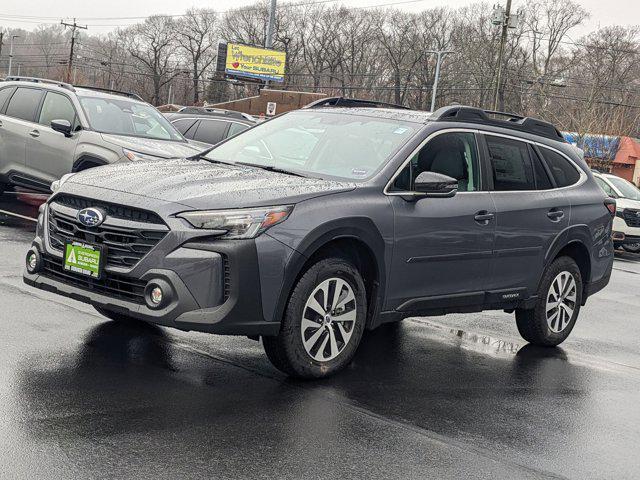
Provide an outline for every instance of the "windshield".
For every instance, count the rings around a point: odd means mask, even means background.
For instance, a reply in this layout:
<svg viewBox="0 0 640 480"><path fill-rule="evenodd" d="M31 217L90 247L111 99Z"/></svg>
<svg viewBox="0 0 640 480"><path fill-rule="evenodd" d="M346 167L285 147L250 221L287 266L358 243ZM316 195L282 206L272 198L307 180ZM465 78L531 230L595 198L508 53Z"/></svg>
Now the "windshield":
<svg viewBox="0 0 640 480"><path fill-rule="evenodd" d="M619 177L608 177L609 182L611 182L616 189L620 192L622 197L627 199L636 200L640 200L640 190L630 182Z"/></svg>
<svg viewBox="0 0 640 480"><path fill-rule="evenodd" d="M80 102L92 128L97 131L103 133L133 136L161 140L170 140L185 141L180 133L152 106L127 100L104 97L80 97Z"/></svg>
<svg viewBox="0 0 640 480"><path fill-rule="evenodd" d="M307 110L291 112L248 130L213 149L205 158L216 161L246 163L304 174L313 177L332 177L351 180L364 180L371 177L419 128L419 124L390 119Z"/></svg>

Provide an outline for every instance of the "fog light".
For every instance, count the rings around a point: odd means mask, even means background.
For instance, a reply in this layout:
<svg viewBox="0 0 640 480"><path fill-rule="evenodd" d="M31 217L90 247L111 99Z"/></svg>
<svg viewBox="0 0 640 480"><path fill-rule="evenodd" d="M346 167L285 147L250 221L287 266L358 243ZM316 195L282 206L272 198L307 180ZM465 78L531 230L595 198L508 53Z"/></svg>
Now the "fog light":
<svg viewBox="0 0 640 480"><path fill-rule="evenodd" d="M156 286L151 289L150 296L151 300L154 305L159 305L162 303L163 297L163 292L161 288L157 286Z"/></svg>
<svg viewBox="0 0 640 480"><path fill-rule="evenodd" d="M144 296L147 307L151 309L158 310L166 307L171 304L174 292L172 286L166 281L160 278L152 278L147 284L144 292Z"/></svg>
<svg viewBox="0 0 640 480"><path fill-rule="evenodd" d="M28 251L26 258L26 268L29 273L32 274L36 273L40 268L41 263L39 254L34 248Z"/></svg>

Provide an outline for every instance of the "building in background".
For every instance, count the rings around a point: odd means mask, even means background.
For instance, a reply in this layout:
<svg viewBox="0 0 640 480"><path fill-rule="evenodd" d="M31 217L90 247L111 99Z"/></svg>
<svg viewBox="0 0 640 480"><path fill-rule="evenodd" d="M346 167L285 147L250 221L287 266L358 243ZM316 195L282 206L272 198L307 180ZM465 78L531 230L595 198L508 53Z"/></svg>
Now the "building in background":
<svg viewBox="0 0 640 480"><path fill-rule="evenodd" d="M613 161L611 172L612 173L636 184L640 186L640 140L629 137L620 137L619 147Z"/></svg>

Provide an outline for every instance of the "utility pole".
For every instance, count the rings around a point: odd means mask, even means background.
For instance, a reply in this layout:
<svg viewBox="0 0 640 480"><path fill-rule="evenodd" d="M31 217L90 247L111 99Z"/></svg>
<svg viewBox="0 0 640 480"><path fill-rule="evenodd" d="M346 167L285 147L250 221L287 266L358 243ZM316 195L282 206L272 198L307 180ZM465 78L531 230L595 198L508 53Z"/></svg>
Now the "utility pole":
<svg viewBox="0 0 640 480"><path fill-rule="evenodd" d="M435 110L435 106L437 91L439 80L441 65L442 57L446 54L455 52L448 50L442 50L438 51L430 50L425 53L436 54L437 56L436 68L434 82L432 89L432 95L430 111L432 112Z"/></svg>
<svg viewBox="0 0 640 480"><path fill-rule="evenodd" d="M496 88L495 92L493 110L498 110L498 105L501 88L502 67L505 47L508 32L510 15L511 15L511 6L512 0L507 0L506 7L502 21L502 30L499 49L497 69L497 75Z"/></svg>
<svg viewBox="0 0 640 480"><path fill-rule="evenodd" d="M67 78L66 80L68 83L71 82L71 78L73 65L74 53L74 48L76 36L76 29L86 29L89 27L76 24L76 18L73 19L73 24L67 23L61 20L61 25L67 27L71 27L72 31L71 40L70 52L67 71Z"/></svg>
<svg viewBox="0 0 640 480"><path fill-rule="evenodd" d="M10 46L9 61L8 72L8 76L11 76L12 65L13 51L14 40L15 38L19 38L19 35L12 35L11 37Z"/></svg>
<svg viewBox="0 0 640 480"><path fill-rule="evenodd" d="M276 6L277 0L270 0L269 15L268 21L267 30L265 41L265 48L270 49L273 47L273 38L275 26ZM266 80L264 83L264 87L268 87L270 81Z"/></svg>
<svg viewBox="0 0 640 480"><path fill-rule="evenodd" d="M1 58L3 43L4 32L0 31L0 58Z"/></svg>

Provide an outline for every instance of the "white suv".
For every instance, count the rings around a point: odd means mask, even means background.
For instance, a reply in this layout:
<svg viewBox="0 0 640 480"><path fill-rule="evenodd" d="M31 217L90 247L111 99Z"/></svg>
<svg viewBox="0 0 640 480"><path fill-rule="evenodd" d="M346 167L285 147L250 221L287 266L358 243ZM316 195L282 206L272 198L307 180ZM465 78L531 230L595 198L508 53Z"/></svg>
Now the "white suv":
<svg viewBox="0 0 640 480"><path fill-rule="evenodd" d="M613 224L613 234L614 244L616 248L620 246L627 251L635 253L640 252L640 189L627 180L611 174L598 173L594 173L595 180L605 193L616 200L617 209Z"/></svg>

